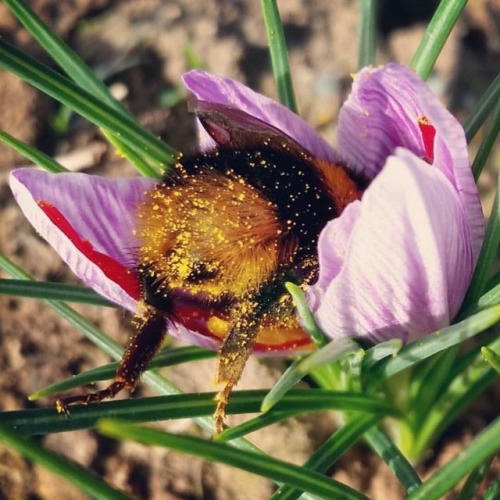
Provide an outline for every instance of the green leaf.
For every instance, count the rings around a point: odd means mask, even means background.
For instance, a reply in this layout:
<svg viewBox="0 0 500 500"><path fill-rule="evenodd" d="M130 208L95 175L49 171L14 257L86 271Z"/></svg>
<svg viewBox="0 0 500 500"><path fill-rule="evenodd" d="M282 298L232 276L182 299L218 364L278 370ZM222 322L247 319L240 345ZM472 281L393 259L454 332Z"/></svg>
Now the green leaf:
<svg viewBox="0 0 500 500"><path fill-rule="evenodd" d="M500 176L497 180L497 189L490 218L487 226L483 243L474 274L462 307L462 310L466 312L476 306L481 296L485 293L487 285L492 274L492 270L495 262L499 257L500 237Z"/></svg>
<svg viewBox="0 0 500 500"><path fill-rule="evenodd" d="M127 118L135 121L135 117L112 96L104 83L98 79L94 73L76 53L62 40L24 3L19 0L4 0L4 2L11 11L27 30L59 65L72 80L82 88L87 90L93 95L104 103L113 108Z"/></svg>
<svg viewBox="0 0 500 500"><path fill-rule="evenodd" d="M6 132L0 130L0 140L21 154L34 163L42 167L49 172L58 173L67 171L67 169L65 168L49 156L23 142L15 138Z"/></svg>
<svg viewBox="0 0 500 500"><path fill-rule="evenodd" d="M204 69L205 66L200 57L196 52L193 46L189 43L185 43L184 48L184 53L187 65L189 69Z"/></svg>
<svg viewBox="0 0 500 500"><path fill-rule="evenodd" d="M495 378L495 373L482 358L479 348L473 349L456 362L452 372L449 377L448 385L444 388L442 395L422 418L417 424L414 430L415 440L410 452L411 456L418 457L422 455L463 411L469 405L490 385ZM500 346L500 338L494 338L487 347L497 350Z"/></svg>
<svg viewBox="0 0 500 500"><path fill-rule="evenodd" d="M375 366L368 381L368 385L372 386L378 383L382 380L393 376L423 360L431 356L478 334L497 323L500 319L500 305L495 305L479 312L476 314L454 325L444 328L415 341L409 344L400 351L397 356L388 360L384 360Z"/></svg>
<svg viewBox="0 0 500 500"><path fill-rule="evenodd" d="M145 444L164 447L188 454L200 457L206 460L225 464L245 470L276 481L291 484L311 493L326 498L361 499L366 497L362 494L342 484L320 474L268 456L246 451L236 450L223 443L207 441L191 436L181 436L147 428L139 427L123 422L106 420L100 422L98 428L100 432L110 437L121 439L130 439Z"/></svg>
<svg viewBox="0 0 500 500"><path fill-rule="evenodd" d="M377 42L376 17L378 1L376 0L360 0L359 5L358 43L358 69L368 66L373 65L375 61Z"/></svg>
<svg viewBox="0 0 500 500"><path fill-rule="evenodd" d="M261 0L261 7L266 28L272 68L278 91L280 102L296 113L297 107L290 72L286 42L277 4L276 0Z"/></svg>
<svg viewBox="0 0 500 500"><path fill-rule="evenodd" d="M105 104L112 108L126 119L137 122L136 118L112 96L104 83L98 79L93 72L77 54L73 51L26 5L18 0L6 0L5 3L17 18L69 77L81 88L87 91ZM126 153L135 151L133 147L127 148L126 144L123 144L121 138L115 137L114 143L120 151L124 152L129 160L136 166L143 166L138 170L145 175L156 178L157 173L143 161L139 162L133 161L138 155L136 151L130 158Z"/></svg>
<svg viewBox="0 0 500 500"><path fill-rule="evenodd" d="M94 427L98 418L120 418L136 422L146 422L171 419L194 418L213 414L216 404L214 400L216 393L183 394L111 401L83 406L77 405L71 407L71 419L57 413L55 408L35 409L18 411L0 412L0 422L16 428L21 432L28 435L67 431ZM336 392L327 390L312 389L290 391L275 407L275 412L295 414L311 411L339 410L344 411L362 411L369 414L399 416L398 410L386 402L367 396L355 393ZM261 390L257 391L237 391L232 394L227 410L227 414L258 413L264 397L268 391ZM212 431L212 425L207 430Z"/></svg>
<svg viewBox="0 0 500 500"><path fill-rule="evenodd" d="M375 452L381 457L398 479L408 493L422 483L418 475L406 458L389 438L386 433L377 428L371 428L366 434L366 440Z"/></svg>
<svg viewBox="0 0 500 500"><path fill-rule="evenodd" d="M39 464L77 487L92 498L96 498L110 500L124 500L132 498L117 490L111 487L96 475L85 468L69 459L46 449L33 439L28 439L17 431L10 427L0 425L0 440L8 446L12 448L25 457Z"/></svg>
<svg viewBox="0 0 500 500"><path fill-rule="evenodd" d="M139 150L141 154L151 159L161 169L174 162L177 153L168 146L150 134L133 120L126 117L122 114L95 97L86 90L79 87L66 78L12 46L0 38L0 66L12 72L29 83L75 111L92 122L118 137L127 145L133 149ZM156 172L152 172L157 176Z"/></svg>
<svg viewBox="0 0 500 500"><path fill-rule="evenodd" d="M32 394L28 397L32 401L76 388L88 384L92 384L98 381L109 380L113 378L119 365L118 361L102 366L98 367L76 375L57 383L53 384L46 388ZM187 362L193 362L204 359L212 358L216 356L215 352L210 351L193 346L188 346L174 349L162 350L154 359L151 363L149 369L171 366Z"/></svg>
<svg viewBox="0 0 500 500"><path fill-rule="evenodd" d="M472 165L472 170L476 181L477 181L495 145L500 131L500 104L497 104L495 112L492 119L492 122L479 148Z"/></svg>
<svg viewBox="0 0 500 500"><path fill-rule="evenodd" d="M116 149L119 154L127 159L143 176L150 177L158 177L158 173L151 169L150 165L143 159L141 155L136 153L135 148L131 147L125 143L120 138L115 136L111 133L104 129L100 130L106 138Z"/></svg>
<svg viewBox="0 0 500 500"><path fill-rule="evenodd" d="M434 405L439 403L446 391L450 382L450 376L453 367L456 363L460 350L460 345L456 345L438 354L427 362L428 370L418 370L419 366L412 372L411 391L411 405L408 416L414 427L418 428L428 415Z"/></svg>
<svg viewBox="0 0 500 500"><path fill-rule="evenodd" d="M477 490L480 484L483 480L487 473L493 458L487 460L474 469L469 475L456 500L469 500L475 497L473 496L478 493Z"/></svg>
<svg viewBox="0 0 500 500"><path fill-rule="evenodd" d="M51 119L50 122L52 129L59 135L63 135L68 133L69 128L71 119L74 114L72 110L65 106L61 105Z"/></svg>
<svg viewBox="0 0 500 500"><path fill-rule="evenodd" d="M309 308L307 301L303 292L300 287L288 281L285 285L287 290L292 297L298 315L301 320L301 323L303 327L307 332L317 347L323 347L329 342L326 338L324 334L319 328L316 323L312 313Z"/></svg>
<svg viewBox="0 0 500 500"><path fill-rule="evenodd" d="M496 285L483 295L482 295L477 304L480 309L493 305L500 303L500 283Z"/></svg>
<svg viewBox="0 0 500 500"><path fill-rule="evenodd" d="M488 489L485 493L483 497L483 500L497 500L500 496L500 479L497 479Z"/></svg>
<svg viewBox="0 0 500 500"><path fill-rule="evenodd" d="M437 470L433 476L409 494L408 500L428 500L437 499L449 491L464 477L477 467L496 453L500 452L500 417L494 421L476 437L473 442L466 447L449 462Z"/></svg>
<svg viewBox="0 0 500 500"><path fill-rule="evenodd" d="M360 350L359 344L351 338L346 337L331 342L324 347L313 353L307 356L294 361L277 382L266 397L261 408L264 412L271 408L294 386L305 376L313 370L322 365L333 361L349 353L356 352Z"/></svg>
<svg viewBox="0 0 500 500"><path fill-rule="evenodd" d="M494 368L496 372L500 375L500 355L498 354L494 351L493 350L486 347L482 347L481 352L485 360Z"/></svg>
<svg viewBox="0 0 500 500"><path fill-rule="evenodd" d="M360 415L352 416L348 422L341 428L337 431L315 451L303 465L304 468L324 473L348 450L358 442L363 436L363 434L376 424L380 418L379 416L362 414ZM288 485L283 485L271 496L271 500L292 500L298 498L304 490Z"/></svg>
<svg viewBox="0 0 500 500"><path fill-rule="evenodd" d="M500 75L499 73L482 96L473 111L464 124L464 129L467 141L470 142L474 137L485 121L490 112L493 110L500 100Z"/></svg>
<svg viewBox="0 0 500 500"><path fill-rule="evenodd" d="M70 302L84 303L109 307L117 307L116 305L101 296L92 290L84 286L61 283L32 281L16 279L0 279L0 295L9 295L41 299L63 300Z"/></svg>
<svg viewBox="0 0 500 500"><path fill-rule="evenodd" d="M392 339L387 341L382 342L366 350L365 356L362 361L362 371L364 372L369 371L372 367L385 358L392 357L396 356L401 349L403 344L401 339Z"/></svg>
<svg viewBox="0 0 500 500"><path fill-rule="evenodd" d="M467 4L467 0L441 0L437 9L432 19L428 25L421 42L409 65L425 80L429 77L433 67L461 13Z"/></svg>
<svg viewBox="0 0 500 500"><path fill-rule="evenodd" d="M289 410L285 412L273 411L262 414L250 419L243 423L226 429L221 433L215 436L213 440L220 442L227 442L239 437L243 436L287 419L292 418L303 412L301 411L291 411Z"/></svg>

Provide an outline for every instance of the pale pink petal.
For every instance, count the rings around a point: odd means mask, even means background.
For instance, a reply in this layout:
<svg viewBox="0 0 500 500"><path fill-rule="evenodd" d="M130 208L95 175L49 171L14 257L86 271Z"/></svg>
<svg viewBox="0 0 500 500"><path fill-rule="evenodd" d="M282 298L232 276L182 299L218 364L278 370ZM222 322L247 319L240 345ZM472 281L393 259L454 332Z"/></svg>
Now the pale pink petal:
<svg viewBox="0 0 500 500"><path fill-rule="evenodd" d="M77 173L52 174L30 168L13 170L10 176L10 186L18 203L26 217L35 228L50 244L81 280L103 296L129 310L135 310L139 290L138 281L133 272L135 245L133 234L136 208L146 193L154 184L153 180L141 178L122 179L118 180Z"/></svg>
<svg viewBox="0 0 500 500"><path fill-rule="evenodd" d="M458 311L473 273L474 260L469 238L466 217L456 192L451 184L442 173L406 150L398 149L364 194L357 219L345 249L344 262L339 273L339 264L330 275L330 266L321 267L318 285L312 286L314 313L321 328L333 339L352 334L364 337L372 343L396 337L408 342L449 324ZM319 249L320 262L331 261L331 237L323 233ZM335 231L343 224L339 221L326 226L325 232ZM322 298L318 307L317 295ZM334 245L333 252L338 251Z"/></svg>
<svg viewBox="0 0 500 500"><path fill-rule="evenodd" d="M441 103L426 84L411 70L394 62L379 68L366 68L360 71L354 79L352 93L342 108L339 120L339 151L350 167L372 178L379 172L384 165L387 157L398 147L403 147L411 151L419 157L424 158L447 177L459 194L460 201L463 205L469 229L474 258L477 259L484 234L484 221L477 189L471 172L465 135L462 127L456 119ZM425 117L435 131L434 143L426 146L420 124L420 120Z"/></svg>

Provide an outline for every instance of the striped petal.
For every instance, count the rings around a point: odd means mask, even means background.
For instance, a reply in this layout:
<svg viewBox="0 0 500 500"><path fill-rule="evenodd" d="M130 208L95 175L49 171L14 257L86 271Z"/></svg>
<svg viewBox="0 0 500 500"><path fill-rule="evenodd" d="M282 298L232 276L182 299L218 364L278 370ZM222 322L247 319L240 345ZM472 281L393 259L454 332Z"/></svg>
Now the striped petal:
<svg viewBox="0 0 500 500"><path fill-rule="evenodd" d="M129 310L134 311L139 297L139 284L133 270L135 246L133 234L136 207L144 197L145 192L155 184L153 180L138 178L112 180L101 177L75 173L52 174L30 168L20 168L10 174L10 185L16 200L27 218L44 239L48 241L79 278L87 285L105 297Z"/></svg>
<svg viewBox="0 0 500 500"><path fill-rule="evenodd" d="M457 120L440 102L427 85L413 71L398 64L392 63L379 68L365 68L356 75L350 97L343 105L339 119L339 151L349 166L373 179L384 166L387 158L398 147L404 147L440 170L455 188L464 210L474 257L477 259L484 234L484 221L477 188L471 172L465 135L463 129Z"/></svg>
<svg viewBox="0 0 500 500"><path fill-rule="evenodd" d="M461 305L473 272L475 262L471 248L466 218L456 190L443 173L407 150L399 148L365 192L362 202L352 211L346 211L324 229L319 243L320 279L310 290L310 300L316 319L326 334L333 338L349 335L361 336L373 343L396 337L409 341L449 324ZM347 230L345 218L354 224ZM346 238L343 244L337 242L337 237Z"/></svg>

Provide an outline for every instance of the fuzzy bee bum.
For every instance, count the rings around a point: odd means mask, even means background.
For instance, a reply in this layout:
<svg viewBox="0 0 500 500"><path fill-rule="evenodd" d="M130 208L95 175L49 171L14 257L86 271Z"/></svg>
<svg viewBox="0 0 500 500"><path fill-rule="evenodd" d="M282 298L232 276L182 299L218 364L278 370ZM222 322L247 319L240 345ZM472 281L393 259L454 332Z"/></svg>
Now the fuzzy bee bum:
<svg viewBox="0 0 500 500"><path fill-rule="evenodd" d="M194 111L204 127L221 145L214 151L189 157L181 157L148 194L138 208L135 235L138 242L137 271L140 281L140 303L134 321L136 331L129 342L113 382L108 388L90 395L69 397L58 401L58 410L66 411L69 404L94 402L115 396L122 388L133 389L161 345L170 323L180 323L188 327L199 311L213 311L207 323L207 334L221 340L215 382L222 385L214 418L216 433L222 429L229 394L240 378L249 355L257 344L269 350L278 350L281 345L310 348L310 340L298 322L292 301L283 285L289 280L301 286L313 284L318 278L317 242L320 232L328 221L340 215L348 204L362 196L361 182L352 178L344 167L317 159L280 131L234 109L193 102ZM179 307L179 296L191 302L188 310Z"/></svg>
<svg viewBox="0 0 500 500"><path fill-rule="evenodd" d="M462 304L476 264L484 234L484 219L469 161L464 130L414 72L392 62L379 68L363 68L354 78L352 92L340 111L337 152L293 112L239 83L201 71L184 74L184 83L194 96L191 107L201 125L201 154L181 156L161 180L134 178L107 179L100 176L68 173L52 174L28 168L15 169L10 176L11 190L27 218L83 282L111 301L134 313L134 329L112 384L95 394L71 396L58 401L58 410L65 412L71 404L96 402L135 387L168 333L192 343L219 351L215 380L220 385L215 416L216 432L222 430L229 394L240 378L250 353L301 353L314 347L300 324L284 284L291 281L303 289L317 324L330 340L354 335L369 345L396 338L408 343L450 324Z"/></svg>

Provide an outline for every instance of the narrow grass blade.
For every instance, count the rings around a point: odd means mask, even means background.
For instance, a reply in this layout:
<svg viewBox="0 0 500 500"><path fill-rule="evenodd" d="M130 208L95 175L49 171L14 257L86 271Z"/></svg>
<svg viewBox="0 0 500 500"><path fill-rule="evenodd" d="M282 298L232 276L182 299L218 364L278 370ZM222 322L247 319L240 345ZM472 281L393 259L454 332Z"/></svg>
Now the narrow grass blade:
<svg viewBox="0 0 500 500"><path fill-rule="evenodd" d="M294 386L306 375L316 368L326 363L329 363L349 353L359 351L360 347L353 339L347 338L343 338L330 343L321 349L308 356L294 361L277 382L266 397L262 406L262 411L267 411L271 408Z"/></svg>
<svg viewBox="0 0 500 500"><path fill-rule="evenodd" d="M171 148L150 134L133 120L127 118L66 78L9 44L0 38L0 66L12 72L29 83L75 111L90 121L116 135L127 145L138 150L153 161L158 168L163 169L174 161L177 155Z"/></svg>
<svg viewBox="0 0 500 500"><path fill-rule="evenodd" d="M115 362L101 366L73 376L57 383L53 384L48 387L30 395L29 399L33 401L56 394L89 384L92 384L98 381L109 380L113 378L120 363ZM150 366L149 370L168 366L172 366L183 363L196 361L215 357L217 353L192 346L188 346L170 350L163 350L155 357Z"/></svg>
<svg viewBox="0 0 500 500"><path fill-rule="evenodd" d="M66 44L25 4L19 0L6 0L5 3L16 17L62 69L78 86L87 91L127 119L136 122L136 118L112 96L104 83L97 78L93 72L77 54ZM147 164L138 170L145 175L155 178L158 173ZM124 144L118 149L123 150L128 159L135 165L134 158L137 154L133 154L129 157L127 153L133 153L133 148L129 148ZM115 138L114 145L122 144L121 138Z"/></svg>
<svg viewBox="0 0 500 500"><path fill-rule="evenodd" d="M451 424L495 379L496 374L482 358L479 350L464 355L464 360L459 361L441 398L430 409L426 415L422 415L422 420L418 422L418 427L415 431L415 439L411 452L412 456L420 456L435 443L438 438ZM489 347L497 349L500 345L500 340L496 339L490 343Z"/></svg>
<svg viewBox="0 0 500 500"><path fill-rule="evenodd" d="M205 65L200 57L191 44L187 43L184 46L184 53L187 65L189 69L205 69Z"/></svg>
<svg viewBox="0 0 500 500"><path fill-rule="evenodd" d="M71 408L71 418L67 418L63 415L56 413L55 408L0 412L0 423L12 426L27 435L52 433L94 427L98 418L120 418L136 422L142 422L186 418L194 418L213 414L216 404L214 400L216 393L184 394L112 401L82 406L77 405ZM313 389L315 390L292 390L276 405L275 412L296 414L305 412L334 410L354 412L359 411L374 415L400 417L398 410L386 402L364 395ZM233 393L227 409L227 414L258 413L266 391L238 391Z"/></svg>
<svg viewBox="0 0 500 500"><path fill-rule="evenodd" d="M302 467L324 473L348 450L358 442L363 437L364 433L376 424L380 420L379 416L361 414L350 418L349 422L337 431L315 451L303 465ZM285 485L281 487L272 495L270 500L293 500L298 498L303 493L302 489L295 488L289 485Z"/></svg>
<svg viewBox="0 0 500 500"><path fill-rule="evenodd" d="M271 425L294 417L303 412L299 411L295 412L290 411L282 412L274 411L265 413L250 419L243 423L226 429L220 434L214 437L214 440L220 442L228 442L236 438L241 437Z"/></svg>
<svg viewBox="0 0 500 500"><path fill-rule="evenodd" d="M65 300L63 301L97 305L109 307L117 307L116 305L101 296L92 290L83 286L60 283L32 281L16 279L0 279L0 295L8 295L26 297L38 299Z"/></svg>
<svg viewBox="0 0 500 500"><path fill-rule="evenodd" d="M229 465L273 480L277 482L285 482L301 488L311 493L326 498L361 499L366 498L364 495L338 482L332 480L318 473L306 470L298 466L264 455L234 449L222 443L207 441L190 436L182 436L136 426L123 422L106 420L100 422L98 428L100 432L110 437L121 439L130 439L145 444L164 447L191 455L198 456L206 460Z"/></svg>
<svg viewBox="0 0 500 500"><path fill-rule="evenodd" d="M493 268L495 261L499 258L500 238L500 176L497 180L497 189L490 218L487 225L484 240L473 277L464 301L463 310L466 311L476 306L480 298L485 292L492 273Z"/></svg>
<svg viewBox="0 0 500 500"><path fill-rule="evenodd" d="M467 4L467 0L442 0L439 5L432 19L428 25L426 31L416 52L409 65L425 80L429 77L433 67L461 13Z"/></svg>
<svg viewBox="0 0 500 500"><path fill-rule="evenodd" d="M500 305L495 305L484 310L454 325L442 329L412 343L401 349L397 356L389 360L384 360L374 367L368 382L371 387L382 380L390 377L431 356L478 334L496 324L500 319Z"/></svg>
<svg viewBox="0 0 500 500"><path fill-rule="evenodd" d="M467 141L470 142L475 136L483 124L490 113L500 101L500 75L499 73L482 96L471 114L467 119L464 125L464 129Z"/></svg>
<svg viewBox="0 0 500 500"><path fill-rule="evenodd" d="M412 384L411 408L409 408L408 419L418 425L425 420L434 405L439 403L439 401L445 393L450 382L450 375L460 353L460 345L456 345L436 355L436 359L432 358L426 363L431 366L427 372L414 370L412 373Z"/></svg>
<svg viewBox="0 0 500 500"><path fill-rule="evenodd" d="M119 154L127 159L143 176L150 177L159 177L158 172L150 167L150 166L140 155L136 153L135 149L130 147L121 140L102 128L102 133L107 139L116 149Z"/></svg>
<svg viewBox="0 0 500 500"><path fill-rule="evenodd" d="M6 132L0 130L0 140L32 162L40 166L49 172L58 173L67 171L67 169L62 166L49 156L23 142L15 138Z"/></svg>
<svg viewBox="0 0 500 500"><path fill-rule="evenodd" d="M498 283L481 297L478 302L478 308L482 309L483 308L500 303L500 283ZM500 274L495 277L497 281L500 276Z"/></svg>
<svg viewBox="0 0 500 500"><path fill-rule="evenodd" d="M500 355L493 351L493 350L486 347L481 348L481 352L485 360L494 368L496 372L500 375Z"/></svg>
<svg viewBox="0 0 500 500"><path fill-rule="evenodd" d="M132 498L117 490L111 487L96 475L80 465L64 457L46 449L33 439L28 439L13 429L4 425L0 425L0 440L8 446L27 458L38 463L47 469L73 484L91 497L106 500L126 500Z"/></svg>
<svg viewBox="0 0 500 500"><path fill-rule="evenodd" d="M396 356L401 349L403 344L401 339L392 339L376 345L366 350L365 356L362 361L362 371L366 371L370 370L373 366L385 358L392 357Z"/></svg>
<svg viewBox="0 0 500 500"><path fill-rule="evenodd" d="M433 476L409 494L408 500L426 500L437 499L452 489L458 482L475 468L495 454L500 452L500 418L499 417L477 436L472 443L465 448L449 462L437 470Z"/></svg>
<svg viewBox="0 0 500 500"><path fill-rule="evenodd" d="M27 30L47 52L53 59L76 84L85 89L121 114L129 119L135 120L135 117L112 96L104 83L97 78L93 72L80 57L43 22L26 4L19 0L4 0L4 2L11 11Z"/></svg>
<svg viewBox="0 0 500 500"><path fill-rule="evenodd" d="M286 43L283 29L276 0L261 0L261 6L267 33L269 49L271 58L272 68L278 91L279 98L281 103L293 111L297 113L297 108L290 71Z"/></svg>
<svg viewBox="0 0 500 500"><path fill-rule="evenodd" d="M486 163L497 140L500 129L500 103L498 103L491 124L481 144L472 164L472 170L476 181L477 181Z"/></svg>
<svg viewBox="0 0 500 500"><path fill-rule="evenodd" d="M377 42L376 21L377 7L378 3L377 0L360 0L359 5L358 43L358 69L368 66L373 65L375 61Z"/></svg>
<svg viewBox="0 0 500 500"><path fill-rule="evenodd" d="M310 310L304 294L300 287L288 281L285 286L292 298L303 327L309 334L312 340L313 340L317 347L324 347L328 342L323 332L318 327Z"/></svg>
<svg viewBox="0 0 500 500"><path fill-rule="evenodd" d="M492 461L492 457L481 464L472 471L469 475L456 500L469 500L475 498L475 494L478 494L477 490L480 484L483 480L487 473Z"/></svg>
<svg viewBox="0 0 500 500"><path fill-rule="evenodd" d="M485 493L483 499L484 500L498 500L499 497L500 499L500 479L497 479L488 489Z"/></svg>
<svg viewBox="0 0 500 500"><path fill-rule="evenodd" d="M366 433L365 438L373 450L381 457L398 479L407 492L410 492L420 485L421 481L418 475L409 462L388 436L380 429L374 427Z"/></svg>
<svg viewBox="0 0 500 500"><path fill-rule="evenodd" d="M116 359L120 359L124 349L116 342L110 338L94 326L78 313L65 304L59 301L49 299L44 301L63 317L81 331L101 349L109 355ZM5 256L0 255L0 267L5 271L17 279L31 281L34 279L27 273L8 260Z"/></svg>

